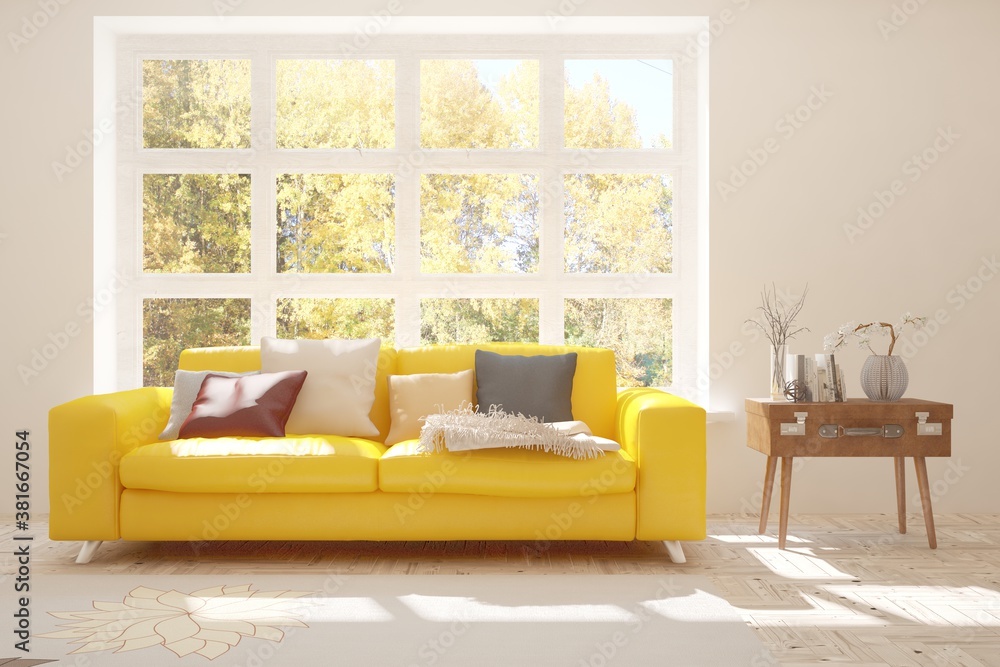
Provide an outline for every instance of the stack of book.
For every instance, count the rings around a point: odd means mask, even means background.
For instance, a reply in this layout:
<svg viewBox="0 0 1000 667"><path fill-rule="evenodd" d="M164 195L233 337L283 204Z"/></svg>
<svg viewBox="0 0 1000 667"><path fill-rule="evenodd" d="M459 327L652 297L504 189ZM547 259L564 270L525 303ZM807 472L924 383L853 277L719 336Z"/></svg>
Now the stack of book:
<svg viewBox="0 0 1000 667"><path fill-rule="evenodd" d="M788 354L786 361L786 382L793 381L798 381L805 391L805 402L844 402L846 398L843 370L837 363L833 354L817 354L813 356L798 354Z"/></svg>

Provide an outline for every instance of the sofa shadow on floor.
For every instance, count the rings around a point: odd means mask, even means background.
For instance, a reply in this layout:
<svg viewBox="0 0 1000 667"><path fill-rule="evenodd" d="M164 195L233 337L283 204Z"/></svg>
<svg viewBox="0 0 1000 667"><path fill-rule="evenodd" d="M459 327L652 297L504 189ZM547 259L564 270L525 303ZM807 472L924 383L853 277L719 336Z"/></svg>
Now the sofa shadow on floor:
<svg viewBox="0 0 1000 667"><path fill-rule="evenodd" d="M399 572L404 562L407 573L449 572L510 573L594 571L595 567L608 573L619 573L614 564L617 559L637 558L649 562L645 572L681 572L686 565L672 563L665 542L649 541L618 542L610 541L467 541L242 541L158 542L122 541L103 543L89 564L75 567L127 572L131 565L144 565L159 573L194 567L197 572L224 570L240 572L308 572L320 568L351 574ZM73 543L49 542L50 547L66 550L63 565L72 565L76 549ZM585 567L567 565L574 559L590 563Z"/></svg>

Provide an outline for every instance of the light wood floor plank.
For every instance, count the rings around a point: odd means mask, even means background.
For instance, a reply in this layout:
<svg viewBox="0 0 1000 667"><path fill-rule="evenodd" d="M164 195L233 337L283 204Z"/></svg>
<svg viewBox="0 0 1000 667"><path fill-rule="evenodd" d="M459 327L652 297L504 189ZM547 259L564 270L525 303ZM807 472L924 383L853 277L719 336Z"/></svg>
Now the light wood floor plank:
<svg viewBox="0 0 1000 667"><path fill-rule="evenodd" d="M91 563L82 567L73 563L80 543L48 541L45 520L33 519L32 576L51 574L208 574L221 575L329 573L334 574L547 574L580 573L615 575L642 574L702 574L712 579L720 595L738 609L781 665L849 664L875 667L932 666L1000 667L1000 515L937 515L938 550L928 549L921 516L908 516L909 533L898 534L896 513L873 515L791 515L787 551L779 551L775 533L757 535L757 515L719 515L710 517L708 540L685 544L688 563L673 565L662 542L501 542L479 541L427 542L252 542L190 543L119 542L103 544ZM11 553L15 531L10 516L0 526L2 550Z"/></svg>

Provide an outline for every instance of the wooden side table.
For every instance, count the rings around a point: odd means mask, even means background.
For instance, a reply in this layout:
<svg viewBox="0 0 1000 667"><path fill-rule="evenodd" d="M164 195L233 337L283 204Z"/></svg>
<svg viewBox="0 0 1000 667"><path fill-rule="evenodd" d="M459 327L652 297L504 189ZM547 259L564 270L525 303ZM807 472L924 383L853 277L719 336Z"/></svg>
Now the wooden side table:
<svg viewBox="0 0 1000 667"><path fill-rule="evenodd" d="M874 402L862 398L836 403L796 403L763 399L746 399L747 446L767 455L759 532L765 533L778 458L782 461L779 533L779 548L785 549L793 458L797 456L814 457L890 457L894 458L899 533L906 533L905 498L905 457L913 457L930 549L937 547L925 458L935 456L946 457L951 455L951 422L954 407L950 404L905 398L895 402Z"/></svg>

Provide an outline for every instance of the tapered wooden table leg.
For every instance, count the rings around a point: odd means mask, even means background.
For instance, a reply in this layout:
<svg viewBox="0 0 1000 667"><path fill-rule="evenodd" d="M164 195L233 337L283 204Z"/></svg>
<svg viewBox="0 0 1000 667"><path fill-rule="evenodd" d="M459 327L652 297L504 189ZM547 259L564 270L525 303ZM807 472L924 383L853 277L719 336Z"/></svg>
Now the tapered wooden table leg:
<svg viewBox="0 0 1000 667"><path fill-rule="evenodd" d="M787 530L791 480L793 457L782 457L781 476L780 517L779 522L779 549L785 548Z"/></svg>
<svg viewBox="0 0 1000 667"><path fill-rule="evenodd" d="M930 492L926 467L925 457L914 457L914 460L921 500L929 546L932 549L936 549L937 545Z"/></svg>
<svg viewBox="0 0 1000 667"><path fill-rule="evenodd" d="M895 469L896 491L899 533L906 534L906 510L905 487L905 457L899 456L894 457Z"/></svg>
<svg viewBox="0 0 1000 667"><path fill-rule="evenodd" d="M759 534L764 534L766 530L774 481L775 473L777 465L778 457L774 456L767 456L762 502L759 529Z"/></svg>

